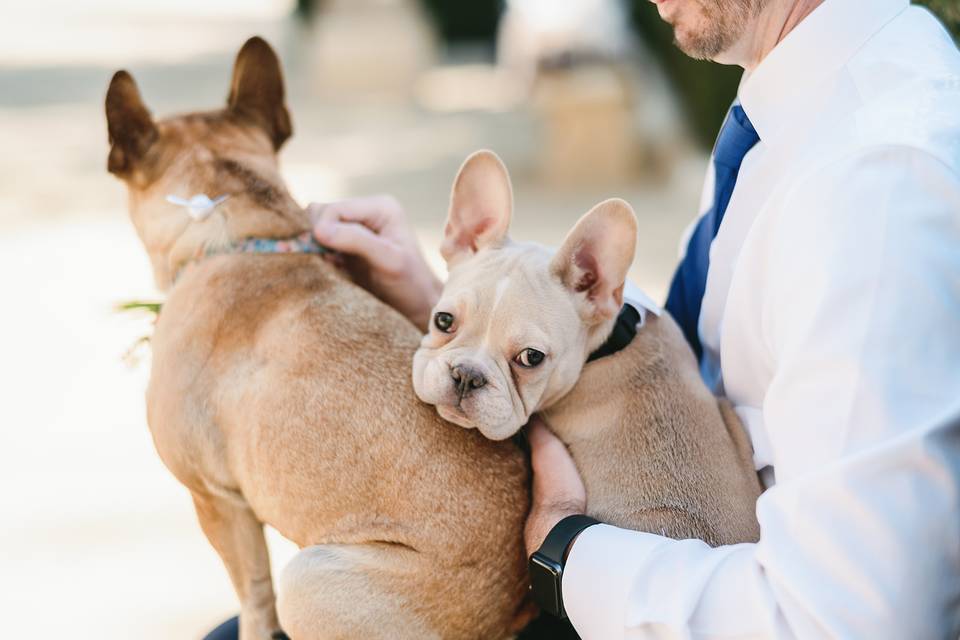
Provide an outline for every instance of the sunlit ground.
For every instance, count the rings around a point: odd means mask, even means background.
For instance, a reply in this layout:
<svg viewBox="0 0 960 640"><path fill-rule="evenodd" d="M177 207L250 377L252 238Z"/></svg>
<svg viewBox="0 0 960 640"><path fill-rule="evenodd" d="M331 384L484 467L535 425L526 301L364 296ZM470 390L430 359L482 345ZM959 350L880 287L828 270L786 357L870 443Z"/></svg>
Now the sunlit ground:
<svg viewBox="0 0 960 640"><path fill-rule="evenodd" d="M0 487L0 600L3 604L6 637L141 638L193 638L237 608L225 572L197 526L186 491L164 470L153 450L142 407L149 362L132 367L122 358L130 346L150 328L144 320L114 313L117 301L155 296L146 259L126 218L124 188L104 170L107 147L101 100L112 71L123 66L134 72L148 103L157 114L217 106L225 98L232 55L247 36L259 32L272 41L285 61L296 133L283 154L284 172L302 203L376 192L393 192L405 204L432 262L440 269L436 250L451 181L460 161L474 148L491 147L503 156L516 178L515 237L557 244L579 215L600 199L618 194L632 202L642 222L634 278L657 299L662 299L682 228L695 211L705 159L681 144L671 171L656 179L643 176L606 185L558 185L542 180L537 166L544 128L528 108L513 108L515 88L470 54L450 53L419 78L418 96L370 99L330 94L311 60L317 48L311 31L285 18L289 3L244 0L142 2L124 1L14 3L4 0L0 30L0 279L3 301L0 316ZM485 104L464 103L462 91L486 82ZM273 536L274 562L280 566L293 549Z"/></svg>

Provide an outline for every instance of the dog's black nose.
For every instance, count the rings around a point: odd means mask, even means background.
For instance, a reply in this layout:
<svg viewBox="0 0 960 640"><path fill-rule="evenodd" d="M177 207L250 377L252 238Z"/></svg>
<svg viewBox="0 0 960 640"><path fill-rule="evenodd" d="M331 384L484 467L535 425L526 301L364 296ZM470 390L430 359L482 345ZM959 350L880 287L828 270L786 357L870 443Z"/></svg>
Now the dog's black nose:
<svg viewBox="0 0 960 640"><path fill-rule="evenodd" d="M483 387L487 382L486 378L479 370L463 365L459 365L451 368L451 376L454 386L457 390L458 394L461 399L474 390Z"/></svg>

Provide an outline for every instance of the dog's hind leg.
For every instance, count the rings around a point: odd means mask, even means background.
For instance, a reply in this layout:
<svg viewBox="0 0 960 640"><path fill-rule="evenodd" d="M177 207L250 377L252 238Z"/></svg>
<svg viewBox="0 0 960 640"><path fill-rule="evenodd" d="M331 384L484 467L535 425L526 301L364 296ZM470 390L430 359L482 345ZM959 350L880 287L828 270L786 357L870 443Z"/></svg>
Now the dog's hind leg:
<svg viewBox="0 0 960 640"><path fill-rule="evenodd" d="M241 605L240 624L240 640L266 640L272 638L284 638L278 623L268 553L262 524L239 494L215 495L193 491L192 495L200 524L209 541L219 554L228 571Z"/></svg>
<svg viewBox="0 0 960 640"><path fill-rule="evenodd" d="M431 593L422 582L428 572L422 570L417 552L403 547L385 544L364 545L318 545L303 548L284 569L278 584L278 610L283 626L294 640L439 640L450 636L432 627L425 614L430 604L422 601L424 596Z"/></svg>

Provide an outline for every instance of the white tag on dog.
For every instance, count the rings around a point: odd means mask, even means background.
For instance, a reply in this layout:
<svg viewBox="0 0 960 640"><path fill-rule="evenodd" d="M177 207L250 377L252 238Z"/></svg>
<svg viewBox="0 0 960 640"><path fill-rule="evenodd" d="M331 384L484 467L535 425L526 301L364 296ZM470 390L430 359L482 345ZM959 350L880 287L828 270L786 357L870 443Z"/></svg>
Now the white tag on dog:
<svg viewBox="0 0 960 640"><path fill-rule="evenodd" d="M212 199L205 194L197 194L187 199L171 194L166 196L166 200L171 203L186 208L188 214L194 221L201 221L207 218L219 204L226 200L230 196L226 195L222 195Z"/></svg>

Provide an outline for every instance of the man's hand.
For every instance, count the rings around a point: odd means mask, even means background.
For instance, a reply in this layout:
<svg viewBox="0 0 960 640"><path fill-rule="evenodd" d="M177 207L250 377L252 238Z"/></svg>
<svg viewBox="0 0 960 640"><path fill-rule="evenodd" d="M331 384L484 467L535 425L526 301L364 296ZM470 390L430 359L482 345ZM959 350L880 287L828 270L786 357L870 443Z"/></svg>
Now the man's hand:
<svg viewBox="0 0 960 640"><path fill-rule="evenodd" d="M586 505L586 495L585 488L574 462L563 443L551 432L539 417L535 416L530 420L528 428L533 474L532 505L525 529L525 540L528 557L539 549L550 530L566 516L585 513Z"/></svg>
<svg viewBox="0 0 960 640"><path fill-rule="evenodd" d="M391 196L369 196L328 203L312 203L306 208L314 227L314 235L319 243L346 255L345 266L356 282L402 313L422 330L426 328L432 309L439 297L442 285L425 261L414 234L398 201Z"/></svg>

